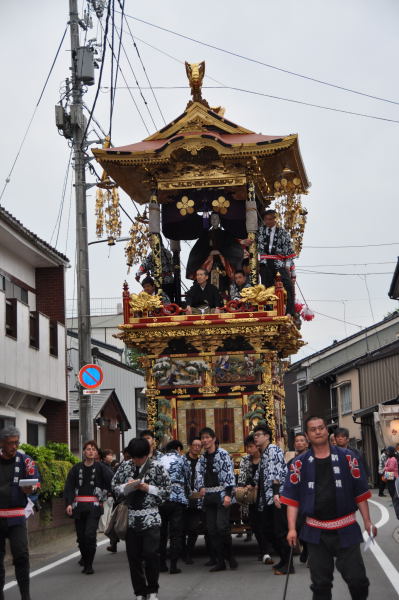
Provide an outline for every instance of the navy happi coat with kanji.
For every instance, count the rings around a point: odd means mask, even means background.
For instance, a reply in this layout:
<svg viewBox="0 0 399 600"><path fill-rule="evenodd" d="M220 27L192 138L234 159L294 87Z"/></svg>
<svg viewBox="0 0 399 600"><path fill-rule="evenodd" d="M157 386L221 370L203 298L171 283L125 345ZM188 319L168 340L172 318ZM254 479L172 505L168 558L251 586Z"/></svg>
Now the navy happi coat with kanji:
<svg viewBox="0 0 399 600"><path fill-rule="evenodd" d="M321 529L306 524L306 517L314 517L315 495L315 458L312 448L291 461L280 499L281 503L299 508L299 513L304 517L304 524L300 533L300 538L307 542L317 544L320 540ZM356 512L359 503L371 497L364 468L351 450L338 447L330 446L331 457L336 493L336 519L341 518ZM358 523L354 522L344 527L337 528L341 547L348 547L363 541L361 530Z"/></svg>

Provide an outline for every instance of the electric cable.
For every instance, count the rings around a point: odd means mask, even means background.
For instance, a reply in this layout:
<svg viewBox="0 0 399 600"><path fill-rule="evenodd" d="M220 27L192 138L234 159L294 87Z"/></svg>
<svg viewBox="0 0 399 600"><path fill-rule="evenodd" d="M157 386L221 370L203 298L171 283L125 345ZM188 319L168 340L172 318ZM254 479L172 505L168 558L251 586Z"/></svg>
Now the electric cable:
<svg viewBox="0 0 399 600"><path fill-rule="evenodd" d="M228 89L261 96L311 107L350 115L396 123L399 123L399 120L396 120L365 113L361 113L354 111L321 105L295 99L287 98L255 91L229 86L205 74L205 77L220 84L219 86L202 86L202 89ZM175 61L176 61L183 65L183 62L166 52L141 39L136 36L138 40ZM187 89L187 86L151 86L151 89ZM140 89L148 89L142 87Z"/></svg>
<svg viewBox="0 0 399 600"><path fill-rule="evenodd" d="M64 204L66 191L69 175L72 157L72 149L71 147L67 163L66 171L64 177L61 197L60 204L56 220L50 239L50 245L57 229L56 241L55 242L55 247L57 248L59 234Z"/></svg>
<svg viewBox="0 0 399 600"><path fill-rule="evenodd" d="M145 121L130 89L128 89L129 93L130 96L138 113L139 113L140 118L149 136L150 132ZM128 87L128 83L120 66L119 64L119 71L124 81L126 86ZM108 38L105 34L101 21L100 20L100 24L102 31L103 29L104 37L104 43L108 43L109 44ZM114 58L115 60L115 55Z"/></svg>
<svg viewBox="0 0 399 600"><path fill-rule="evenodd" d="M363 273L356 273L332 272L316 271L308 269L302 269L298 267L296 270L298 272L305 275L311 274L326 275L343 276L347 276L370 275L392 275L392 271L386 272L372 272L361 274Z"/></svg>
<svg viewBox="0 0 399 600"><path fill-rule="evenodd" d="M331 267L354 266L366 266L370 265L391 264L396 264L397 261L385 261L381 262L377 262L355 263L351 263L331 264L327 264L305 265L298 265L298 262L297 264L297 268L308 268L327 267Z"/></svg>
<svg viewBox="0 0 399 600"><path fill-rule="evenodd" d="M83 145L83 140L85 140L88 129L94 113L95 108L100 90L104 67L106 54L107 43L107 39L109 24L111 8L111 0L108 0L107 14L104 32L104 37L102 57L97 88L92 106L89 115L85 130L82 139L82 147Z"/></svg>
<svg viewBox="0 0 399 600"><path fill-rule="evenodd" d="M110 131L109 135L111 140L111 135L112 119L115 102L115 97L116 93L119 70L120 56L122 41L123 28L124 6L125 0L123 0L121 8L122 10L122 14L120 23L120 27L121 31L119 35L119 43L117 59L117 67L115 76L114 87L114 91L112 101L112 108L110 118ZM114 6L113 9L114 11Z"/></svg>
<svg viewBox="0 0 399 600"><path fill-rule="evenodd" d="M0 204L3 197L6 188L9 183L16 164L21 152L26 139L39 106L46 88L54 67L58 57L66 35L69 26L68 23L63 34L52 63L41 92L34 108L34 110L29 121L16 155L4 184L3 188L0 195Z"/></svg>
<svg viewBox="0 0 399 600"><path fill-rule="evenodd" d="M314 77L299 73L264 62L217 46L174 31L169 29L131 15L126 14L126 17L163 31L204 46L249 62L253 63L281 72L316 83L369 98L375 100L385 102L392 104L399 105L399 102L349 88L336 84L315 78Z"/></svg>
<svg viewBox="0 0 399 600"><path fill-rule="evenodd" d="M127 52L124 46L123 44L122 47L125 57L127 61L133 76L137 85L138 86L131 89L138 89L139 91L145 106L150 116L152 122L155 129L157 129L157 126L154 119L147 101L142 91L142 86L140 86L139 82L130 60Z"/></svg>
<svg viewBox="0 0 399 600"><path fill-rule="evenodd" d="M337 249L346 248L360 248L377 247L390 246L399 245L399 242L394 242L392 243L382 243L372 244L354 245L350 245L328 246L303 246L303 249Z"/></svg>
<svg viewBox="0 0 399 600"><path fill-rule="evenodd" d="M287 102L334 112L371 119L376 120L399 124L399 120L379 116L366 113L359 113L359 112L316 104L305 101L289 98L279 96L257 91L225 85L219 86L202 86L202 89L223 89L245 93L249 94ZM187 86L154 86L154 89L187 89ZM128 88L132 90L136 88Z"/></svg>
<svg viewBox="0 0 399 600"><path fill-rule="evenodd" d="M112 121L113 108L114 90L114 60L111 59L110 74L110 101L109 112L110 110L109 119L109 135L111 139ZM114 54L114 49L115 27L115 11L114 0L109 0L109 2L112 6L111 13L111 50L113 56Z"/></svg>
<svg viewBox="0 0 399 600"><path fill-rule="evenodd" d="M146 78L149 85L156 104L158 108L160 114L165 125L167 124L164 115L162 111L153 87L151 83L146 69L140 53L128 21L125 14L124 16L124 20L127 26L128 30L133 42L134 47L138 56ZM121 0L118 0L119 5L121 5Z"/></svg>

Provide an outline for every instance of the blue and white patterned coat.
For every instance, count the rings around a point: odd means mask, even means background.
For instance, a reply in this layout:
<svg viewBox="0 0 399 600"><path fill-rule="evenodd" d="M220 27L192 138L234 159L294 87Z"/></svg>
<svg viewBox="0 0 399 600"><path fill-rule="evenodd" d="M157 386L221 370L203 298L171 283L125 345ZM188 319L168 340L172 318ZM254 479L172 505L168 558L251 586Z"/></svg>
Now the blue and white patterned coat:
<svg viewBox="0 0 399 600"><path fill-rule="evenodd" d="M177 502L187 506L189 502L187 497L191 494L190 479L190 471L187 460L176 451L172 451L165 454L159 459L159 463L164 467L170 478L171 482L171 490L169 498L169 501L173 502Z"/></svg>
<svg viewBox="0 0 399 600"><path fill-rule="evenodd" d="M222 502L226 494L226 488L235 488L235 479L233 463L228 452L220 447L216 450L213 465L213 472L217 474L218 478L219 486L224 488L219 492ZM205 487L204 483L206 466L206 459L204 454L199 459L196 467L195 488L198 492L200 489Z"/></svg>
<svg viewBox="0 0 399 600"><path fill-rule="evenodd" d="M169 476L162 465L159 462L148 459L151 463L142 480L149 485L149 492L145 493L143 502L140 510L134 510L129 507L129 527L137 531L141 531L155 527L161 527L161 520L158 508L160 504L168 499L171 489L171 485ZM133 461L129 460L122 463L116 472L112 480L112 489L116 498L124 498L124 489L126 484L129 480L134 478L135 468Z"/></svg>
<svg viewBox="0 0 399 600"><path fill-rule="evenodd" d="M262 512L265 505L271 505L273 502L273 489L272 485L274 481L278 481L280 484L280 492L285 480L287 472L287 467L284 458L283 452L279 446L274 444L269 444L262 454L255 480L259 487L258 502L258 510Z"/></svg>
<svg viewBox="0 0 399 600"><path fill-rule="evenodd" d="M275 266L279 268L285 267L289 270L294 270L294 258L296 255L293 249L292 242L289 233L282 228L276 227L274 235L272 247L270 253L267 244L267 227L263 225L258 229L257 237L258 251L260 255L267 255L278 256L279 258L275 259ZM260 263L266 263L268 259L260 257Z"/></svg>

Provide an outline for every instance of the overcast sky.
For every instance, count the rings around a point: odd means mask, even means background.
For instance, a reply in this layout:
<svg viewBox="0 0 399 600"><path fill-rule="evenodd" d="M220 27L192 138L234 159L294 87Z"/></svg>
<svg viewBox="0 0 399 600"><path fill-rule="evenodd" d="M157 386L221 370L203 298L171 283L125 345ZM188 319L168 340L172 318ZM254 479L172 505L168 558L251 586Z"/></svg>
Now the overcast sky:
<svg viewBox="0 0 399 600"><path fill-rule="evenodd" d="M259 133L277 135L298 132L303 160L312 185L304 203L309 211L303 251L297 263L299 285L309 305L317 313L314 321L303 326L303 335L308 344L298 356L309 354L384 317L398 306L386 296L399 250L398 221L398 154L399 124L319 109L224 89L211 89L203 91L211 106L226 106L226 117ZM319 0L257 0L190 3L179 0L140 3L126 0L127 14L272 65L399 103L399 80L397 76L399 6L396 0L333 0L327 3ZM0 7L0 48L2 64L0 188L7 176L45 80L68 19L68 1L1 0ZM3 198L3 206L46 241L56 244L58 215L69 154L68 142L58 134L54 122L54 109L69 68L69 38L68 34ZM206 61L206 73L226 85L399 121L399 104L374 100L303 79L228 55L129 19L133 35L182 61ZM105 243L90 247L91 297L118 297L127 272L122 244L110 249ZM127 89L117 90L113 124L113 144L117 146L137 142L148 135ZM184 65L137 41L152 86L186 86ZM59 250L66 253L74 266L75 216L69 178L57 244ZM155 90L167 123L182 113L189 98L189 89ZM109 126L109 92L102 88L94 115L106 131ZM140 84L146 86L146 80L131 39L126 30L123 43ZM164 124L150 91L142 90L158 130ZM131 90L151 134L156 130L138 90ZM88 199L90 242L95 240L94 192L91 188ZM136 84L122 51L121 68L130 87ZM67 298L74 297L73 268L69 269ZM388 244L375 247L329 249L325 246ZM91 107L97 84L85 95L85 102ZM136 212L126 195L122 204L133 217ZM107 60L102 86L108 88L110 79ZM128 235L129 221L123 216L123 235ZM99 31L96 23L88 38L94 38ZM132 273L127 277L134 289ZM318 273L300 272L302 268Z"/></svg>

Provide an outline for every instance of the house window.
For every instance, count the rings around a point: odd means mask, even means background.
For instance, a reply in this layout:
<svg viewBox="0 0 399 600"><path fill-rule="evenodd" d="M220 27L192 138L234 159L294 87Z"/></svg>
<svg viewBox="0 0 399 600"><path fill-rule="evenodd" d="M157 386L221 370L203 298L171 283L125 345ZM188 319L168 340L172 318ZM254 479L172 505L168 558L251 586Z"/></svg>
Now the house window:
<svg viewBox="0 0 399 600"><path fill-rule="evenodd" d="M340 389L341 412L344 415L352 412L351 384L349 383L341 386Z"/></svg>
<svg viewBox="0 0 399 600"><path fill-rule="evenodd" d="M59 356L58 355L58 332L57 321L50 320L49 325L49 329L50 345L49 350L51 355L55 357Z"/></svg>
<svg viewBox="0 0 399 600"><path fill-rule="evenodd" d="M6 299L6 314L5 331L6 335L11 337L17 339L17 301L14 299Z"/></svg>
<svg viewBox="0 0 399 600"><path fill-rule="evenodd" d="M27 421L27 443L35 446L44 445L46 441L46 428L44 424L33 422Z"/></svg>
<svg viewBox="0 0 399 600"><path fill-rule="evenodd" d="M2 429L6 427L14 427L15 425L15 418L0 416L0 429Z"/></svg>
<svg viewBox="0 0 399 600"><path fill-rule="evenodd" d="M35 310L34 312L30 312L30 346L36 349L39 349L39 318L38 314Z"/></svg>
<svg viewBox="0 0 399 600"><path fill-rule="evenodd" d="M301 391L299 394L300 405L301 415L305 415L308 411L308 393L306 389L305 391Z"/></svg>

